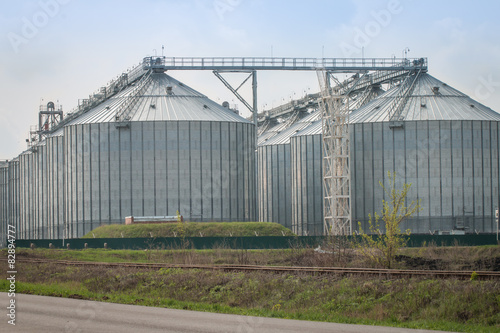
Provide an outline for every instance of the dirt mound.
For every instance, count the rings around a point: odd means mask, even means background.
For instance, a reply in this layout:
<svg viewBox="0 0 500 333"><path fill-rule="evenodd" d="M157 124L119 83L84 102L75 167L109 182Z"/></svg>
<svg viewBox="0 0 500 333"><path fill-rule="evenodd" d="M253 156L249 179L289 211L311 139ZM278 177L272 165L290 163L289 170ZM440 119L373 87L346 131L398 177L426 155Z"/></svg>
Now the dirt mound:
<svg viewBox="0 0 500 333"><path fill-rule="evenodd" d="M494 257L492 258L479 259L474 262L474 269L477 270L499 271L500 271L500 257Z"/></svg>
<svg viewBox="0 0 500 333"><path fill-rule="evenodd" d="M398 262L404 263L408 267L406 268L415 269L438 270L445 269L443 261L439 259L431 259L419 257L413 257L402 255L397 255L395 259Z"/></svg>

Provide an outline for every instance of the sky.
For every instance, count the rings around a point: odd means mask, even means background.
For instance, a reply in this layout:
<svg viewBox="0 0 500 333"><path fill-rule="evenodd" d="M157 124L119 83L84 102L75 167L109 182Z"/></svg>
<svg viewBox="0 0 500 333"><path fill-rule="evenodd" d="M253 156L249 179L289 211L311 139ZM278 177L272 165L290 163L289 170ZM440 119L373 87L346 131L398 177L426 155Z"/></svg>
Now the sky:
<svg viewBox="0 0 500 333"><path fill-rule="evenodd" d="M329 0L290 1L278 0L68 0L0 0L0 88L2 100L0 104L0 160L15 158L25 149L30 126L37 124L39 106L51 101L61 104L65 113L77 106L79 99L84 99L128 69L136 65L146 56L163 55L170 57L307 57L313 58L402 57L405 49L408 57L428 57L429 74L500 113L500 2L488 0L465 1L365 0L337 1ZM320 90L315 72L290 72L258 71L258 107L260 111ZM220 103L227 101L237 105L243 116L251 115L231 92L209 71L169 71L170 75ZM236 86L246 77L242 73L226 76ZM240 89L244 97L251 102L251 88L248 83Z"/></svg>

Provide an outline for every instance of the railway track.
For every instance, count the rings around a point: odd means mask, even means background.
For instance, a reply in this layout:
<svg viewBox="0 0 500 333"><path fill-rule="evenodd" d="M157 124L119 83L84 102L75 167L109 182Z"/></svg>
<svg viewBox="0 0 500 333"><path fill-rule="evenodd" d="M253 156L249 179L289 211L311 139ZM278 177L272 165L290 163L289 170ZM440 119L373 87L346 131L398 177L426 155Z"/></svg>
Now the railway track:
<svg viewBox="0 0 500 333"><path fill-rule="evenodd" d="M357 275L368 275L386 278L413 277L446 278L470 279L473 273L477 279L500 279L500 271L453 271L431 270L410 270L388 269L360 268L324 267L281 266L240 265L219 265L177 264L153 263L113 262L98 262L78 261L25 258L19 258L16 262L43 263L49 263L72 266L124 267L146 269L176 268L187 269L194 269L247 272L254 271L264 271L276 273L293 273L318 274Z"/></svg>

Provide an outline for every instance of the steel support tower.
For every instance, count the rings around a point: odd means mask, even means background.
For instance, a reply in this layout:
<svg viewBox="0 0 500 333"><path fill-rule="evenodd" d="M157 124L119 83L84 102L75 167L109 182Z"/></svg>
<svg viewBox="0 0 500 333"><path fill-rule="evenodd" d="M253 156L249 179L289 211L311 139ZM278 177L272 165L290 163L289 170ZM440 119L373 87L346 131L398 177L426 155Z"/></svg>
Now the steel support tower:
<svg viewBox="0 0 500 333"><path fill-rule="evenodd" d="M324 230L326 234L341 235L347 235L351 233L352 225L350 203L351 184L350 179L349 156L349 95L342 95L338 86L332 88L330 82L330 73L326 71L317 71L320 84L322 97L320 104L322 124L323 150L323 180L324 202Z"/></svg>

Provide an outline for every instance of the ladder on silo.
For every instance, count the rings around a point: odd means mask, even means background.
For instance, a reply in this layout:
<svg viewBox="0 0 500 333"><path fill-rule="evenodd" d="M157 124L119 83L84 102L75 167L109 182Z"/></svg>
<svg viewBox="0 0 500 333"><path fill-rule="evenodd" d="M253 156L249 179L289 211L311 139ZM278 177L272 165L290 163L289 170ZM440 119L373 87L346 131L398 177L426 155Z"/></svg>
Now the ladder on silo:
<svg viewBox="0 0 500 333"><path fill-rule="evenodd" d="M130 94L126 97L125 101L121 104L115 115L115 124L119 127L128 127L127 123L131 120L130 114L134 108L137 104L140 98L144 93L148 86L148 84L152 71L151 69L146 72L138 82Z"/></svg>
<svg viewBox="0 0 500 333"><path fill-rule="evenodd" d="M389 112L389 119L391 122L400 121L404 120L402 113L408 101L414 90L416 82L422 71L422 66L418 71L412 71L408 73L404 80L401 84L399 90L398 88L398 93L390 107Z"/></svg>

